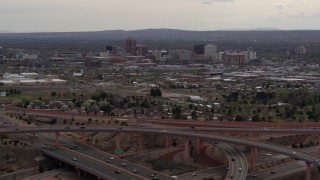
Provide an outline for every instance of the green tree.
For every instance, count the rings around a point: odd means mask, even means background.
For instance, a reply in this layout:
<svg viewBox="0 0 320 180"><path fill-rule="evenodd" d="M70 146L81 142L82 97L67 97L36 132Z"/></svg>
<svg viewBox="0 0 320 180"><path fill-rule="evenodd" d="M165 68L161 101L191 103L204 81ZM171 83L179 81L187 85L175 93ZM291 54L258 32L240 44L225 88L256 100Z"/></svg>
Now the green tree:
<svg viewBox="0 0 320 180"><path fill-rule="evenodd" d="M151 96L157 96L161 97L162 95L162 93L160 89L158 88L151 88L150 93Z"/></svg>
<svg viewBox="0 0 320 180"><path fill-rule="evenodd" d="M196 111L192 111L191 116L193 120L197 120L198 116Z"/></svg>
<svg viewBox="0 0 320 180"><path fill-rule="evenodd" d="M112 109L109 103L110 102L105 101L101 101L97 104L99 105L99 109L104 112L104 116L105 115L110 113Z"/></svg>
<svg viewBox="0 0 320 180"><path fill-rule="evenodd" d="M237 115L235 119L235 121L243 121L243 120L242 116L238 115Z"/></svg>
<svg viewBox="0 0 320 180"><path fill-rule="evenodd" d="M54 91L52 93L51 91L51 96L54 97L58 94Z"/></svg>
<svg viewBox="0 0 320 180"><path fill-rule="evenodd" d="M176 107L172 109L173 118L176 119L181 119L181 107Z"/></svg>

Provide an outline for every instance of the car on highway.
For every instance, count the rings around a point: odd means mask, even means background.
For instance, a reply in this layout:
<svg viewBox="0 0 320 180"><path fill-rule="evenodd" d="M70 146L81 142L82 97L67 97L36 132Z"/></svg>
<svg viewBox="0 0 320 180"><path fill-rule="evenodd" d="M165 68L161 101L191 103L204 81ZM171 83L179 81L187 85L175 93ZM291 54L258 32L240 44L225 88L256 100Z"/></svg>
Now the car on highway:
<svg viewBox="0 0 320 180"><path fill-rule="evenodd" d="M107 163L111 163L111 161L110 160L106 160Z"/></svg>
<svg viewBox="0 0 320 180"><path fill-rule="evenodd" d="M233 159L232 157L231 161L235 161L234 157Z"/></svg>
<svg viewBox="0 0 320 180"><path fill-rule="evenodd" d="M157 175L154 173L150 173L149 177L150 176L151 177L155 177Z"/></svg>
<svg viewBox="0 0 320 180"><path fill-rule="evenodd" d="M85 126L81 126L80 129L85 129Z"/></svg>
<svg viewBox="0 0 320 180"><path fill-rule="evenodd" d="M238 168L238 172L239 170L241 173L242 169L243 168Z"/></svg>
<svg viewBox="0 0 320 180"><path fill-rule="evenodd" d="M19 130L19 128L15 128L14 130Z"/></svg>
<svg viewBox="0 0 320 180"><path fill-rule="evenodd" d="M119 170L115 170L116 175L117 174L121 174L121 171Z"/></svg>
<svg viewBox="0 0 320 180"><path fill-rule="evenodd" d="M319 161L317 160L312 161L316 164L319 164Z"/></svg>
<svg viewBox="0 0 320 180"><path fill-rule="evenodd" d="M77 161L77 158L73 157L75 158L72 158L73 161Z"/></svg>
<svg viewBox="0 0 320 180"><path fill-rule="evenodd" d="M258 174L252 174L251 177L258 177Z"/></svg>
<svg viewBox="0 0 320 180"><path fill-rule="evenodd" d="M294 151L291 153L294 155L296 155L296 152Z"/></svg>
<svg viewBox="0 0 320 180"><path fill-rule="evenodd" d="M133 169L132 172L134 173L138 173L138 170L137 169Z"/></svg>
<svg viewBox="0 0 320 180"><path fill-rule="evenodd" d="M230 166L228 165L226 168L226 170L229 170Z"/></svg>
<svg viewBox="0 0 320 180"><path fill-rule="evenodd" d="M165 130L161 130L162 133L164 133L168 131L164 129Z"/></svg>
<svg viewBox="0 0 320 180"><path fill-rule="evenodd" d="M195 173L190 174L193 176L197 176L197 174Z"/></svg>
<svg viewBox="0 0 320 180"><path fill-rule="evenodd" d="M110 160L114 160L114 157L110 157Z"/></svg>
<svg viewBox="0 0 320 180"><path fill-rule="evenodd" d="M274 174L277 172L273 170L269 173Z"/></svg>
<svg viewBox="0 0 320 180"><path fill-rule="evenodd" d="M66 127L63 129L70 129L70 127Z"/></svg>
<svg viewBox="0 0 320 180"><path fill-rule="evenodd" d="M121 165L124 167L127 167L127 163L123 162Z"/></svg>

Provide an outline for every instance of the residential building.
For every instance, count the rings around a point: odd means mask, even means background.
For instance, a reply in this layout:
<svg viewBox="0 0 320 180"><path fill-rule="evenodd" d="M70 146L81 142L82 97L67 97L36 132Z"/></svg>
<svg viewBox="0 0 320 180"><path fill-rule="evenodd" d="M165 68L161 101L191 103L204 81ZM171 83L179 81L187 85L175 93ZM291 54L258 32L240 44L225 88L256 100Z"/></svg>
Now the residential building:
<svg viewBox="0 0 320 180"><path fill-rule="evenodd" d="M16 55L16 59L19 60L37 60L38 59L37 55L34 54L20 53Z"/></svg>

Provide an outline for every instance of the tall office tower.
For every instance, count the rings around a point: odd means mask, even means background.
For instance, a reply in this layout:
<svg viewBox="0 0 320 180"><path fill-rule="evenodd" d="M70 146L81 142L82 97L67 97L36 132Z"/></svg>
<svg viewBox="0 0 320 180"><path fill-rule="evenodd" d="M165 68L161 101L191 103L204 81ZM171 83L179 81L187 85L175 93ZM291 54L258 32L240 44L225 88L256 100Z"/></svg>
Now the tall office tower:
<svg viewBox="0 0 320 180"><path fill-rule="evenodd" d="M140 44L138 45L137 46L137 51L139 56L146 56L148 53L148 46L147 46L144 44Z"/></svg>
<svg viewBox="0 0 320 180"><path fill-rule="evenodd" d="M195 54L198 55L203 55L205 51L205 46L203 45L194 45L193 48L193 52L197 53Z"/></svg>
<svg viewBox="0 0 320 180"><path fill-rule="evenodd" d="M1 59L4 54L4 50L1 46L0 49L0 57Z"/></svg>
<svg viewBox="0 0 320 180"><path fill-rule="evenodd" d="M302 46L299 46L294 49L295 54L300 55L306 54L307 50L306 47Z"/></svg>
<svg viewBox="0 0 320 180"><path fill-rule="evenodd" d="M229 65L241 65L245 63L245 58L246 60L245 56L247 55L240 53L234 52L232 53L225 53L223 56L223 58L224 64Z"/></svg>
<svg viewBox="0 0 320 180"><path fill-rule="evenodd" d="M125 53L127 54L134 55L135 57L136 53L136 40L134 40L131 36L130 38L126 40L125 49Z"/></svg>
<svg viewBox="0 0 320 180"><path fill-rule="evenodd" d="M216 60L218 59L217 46L210 44L208 46L207 44L204 48L204 56L209 59L212 60Z"/></svg>
<svg viewBox="0 0 320 180"><path fill-rule="evenodd" d="M111 45L107 45L106 47L106 51L110 54L116 54L117 50L117 47Z"/></svg>

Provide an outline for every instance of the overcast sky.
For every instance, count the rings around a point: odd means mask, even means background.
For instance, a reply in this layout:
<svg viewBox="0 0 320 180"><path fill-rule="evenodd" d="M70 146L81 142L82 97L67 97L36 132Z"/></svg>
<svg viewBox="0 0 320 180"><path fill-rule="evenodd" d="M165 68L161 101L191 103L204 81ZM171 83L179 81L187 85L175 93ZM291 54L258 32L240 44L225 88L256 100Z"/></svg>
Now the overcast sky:
<svg viewBox="0 0 320 180"><path fill-rule="evenodd" d="M90 31L122 29L127 30L153 28L167 28L193 30L245 29L267 27L285 29L320 29L320 0L1 0L0 5L0 31L26 32L53 31Z"/></svg>

